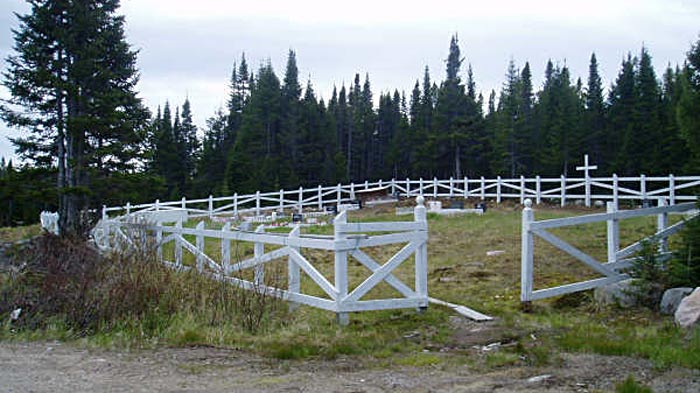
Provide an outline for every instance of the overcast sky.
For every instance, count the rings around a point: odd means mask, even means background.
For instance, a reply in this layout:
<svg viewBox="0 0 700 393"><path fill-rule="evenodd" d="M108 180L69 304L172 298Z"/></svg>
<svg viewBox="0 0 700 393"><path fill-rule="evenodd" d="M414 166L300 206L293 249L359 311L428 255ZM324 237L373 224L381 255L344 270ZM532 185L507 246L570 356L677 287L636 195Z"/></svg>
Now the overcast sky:
<svg viewBox="0 0 700 393"><path fill-rule="evenodd" d="M206 119L225 103L232 65L244 52L253 71L269 58L281 80L289 49L295 49L302 83L310 78L318 95L328 100L334 85L350 84L355 74L369 74L375 98L381 92L395 89L404 90L408 96L417 78L422 78L424 66L429 66L433 80L443 80L450 36L457 32L465 62L472 65L478 89L487 97L491 89L500 90L509 60L513 59L518 67L530 62L536 87L540 87L547 59L569 67L574 78L581 77L585 84L591 52L596 52L605 87L613 83L626 52L639 53L643 44L650 50L659 77L668 64L682 64L686 53L700 32L700 2L696 0L590 0L585 2L563 1L403 1L355 0L351 2L310 1L128 0L122 0L121 12L126 16L127 39L132 46L140 51L138 62L141 78L138 88L140 95L152 110L169 99L171 106L180 105L188 96L192 105L195 123L203 128ZM11 52L13 38L10 29L18 25L12 12L27 13L29 8L21 0L0 0L0 66L5 70L4 58ZM13 149L5 136L17 133L0 124L0 156L10 157ZM0 96L7 97L7 92L0 89Z"/></svg>

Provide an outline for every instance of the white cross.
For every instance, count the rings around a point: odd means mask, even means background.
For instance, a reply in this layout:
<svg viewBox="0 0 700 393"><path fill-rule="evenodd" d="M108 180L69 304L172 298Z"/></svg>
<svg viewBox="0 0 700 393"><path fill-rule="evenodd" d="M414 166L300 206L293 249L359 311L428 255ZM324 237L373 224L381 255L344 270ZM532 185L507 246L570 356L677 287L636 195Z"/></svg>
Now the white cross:
<svg viewBox="0 0 700 393"><path fill-rule="evenodd" d="M589 178L589 170L595 170L597 169L597 165L589 165L589 158L588 154L584 154L584 166L578 166L577 165L576 170L580 171L584 171L585 178Z"/></svg>

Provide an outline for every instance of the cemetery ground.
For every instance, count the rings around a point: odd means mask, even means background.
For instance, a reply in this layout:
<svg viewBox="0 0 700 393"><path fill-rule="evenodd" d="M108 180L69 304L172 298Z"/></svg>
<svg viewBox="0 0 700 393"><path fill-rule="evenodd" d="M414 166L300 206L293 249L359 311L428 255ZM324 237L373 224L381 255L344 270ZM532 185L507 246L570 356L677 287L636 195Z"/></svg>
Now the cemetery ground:
<svg viewBox="0 0 700 393"><path fill-rule="evenodd" d="M520 206L506 203L491 207L484 215L441 216L429 214L429 290L431 297L463 305L495 317L495 321L478 323L460 317L447 308L431 305L423 315L411 310L380 311L351 314L349 326L340 327L330 312L304 307L290 313L284 303L247 298L220 290L220 285L158 269L144 271L164 275L172 293L160 298L162 304L178 298L179 311L135 316L132 321L117 318L104 329L80 332L57 317L35 329L17 328L4 313L0 335L0 382L14 391L299 391L313 392L438 391L622 391L624 386L647 386L656 391L700 391L700 330L685 331L675 326L672 318L644 308L624 309L596 304L590 291L534 303L527 313L520 306ZM550 286L596 276L584 265L536 239L535 287ZM566 228L553 232L596 258L605 259L605 222ZM622 246L655 232L655 216L622 222L620 230ZM349 221L397 221L392 205L351 212ZM580 207L561 209L542 205L534 207L537 219L569 216L599 211ZM223 306L228 300L245 309L258 305L269 311L256 322ZM317 252L305 254L328 277L332 277L333 255ZM399 245L367 251L379 261L396 252ZM395 273L404 283L413 280L409 262ZM357 285L368 273L359 266L351 272L351 286ZM304 233L331 234L332 226L304 228ZM232 245L241 259L251 253L252 245ZM391 288L383 285L367 295L377 297L392 294ZM3 241L29 235L2 230ZM273 267L266 274L269 279L286 279L281 272ZM0 288L9 285L11 273L0 274ZM308 293L319 293L306 280L301 285Z"/></svg>

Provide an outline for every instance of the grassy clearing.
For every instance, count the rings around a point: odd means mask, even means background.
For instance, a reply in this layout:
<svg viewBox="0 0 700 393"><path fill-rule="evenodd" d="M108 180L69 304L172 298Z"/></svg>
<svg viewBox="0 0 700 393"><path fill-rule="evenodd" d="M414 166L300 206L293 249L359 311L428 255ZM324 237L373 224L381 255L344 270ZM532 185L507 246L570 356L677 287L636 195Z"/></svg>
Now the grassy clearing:
<svg viewBox="0 0 700 393"><path fill-rule="evenodd" d="M278 359L333 358L362 355L368 364L432 366L455 362L488 369L517 366L544 366L557 362L559 351L586 352L647 358L660 368L675 366L700 368L700 334L690 334L675 327L669 317L662 317L647 310L600 309L592 302L590 294L580 294L536 303L531 313L521 313L519 300L520 267L520 206L504 204L489 210L485 215L442 216L429 214L429 287L431 296L468 306L497 317L497 322L485 326L479 334L472 333L473 325L456 319L447 309L431 306L427 312L419 315L413 310L382 311L352 314L350 326L339 328L332 313L305 307L291 313L286 312L286 304L269 303L275 311L264 317L258 329L244 329L240 313L233 305L236 295L223 293L219 287L188 276L181 277L173 272L161 303L141 315L116 318L87 335L62 323L60 318L37 329L20 329L6 322L0 333L3 339L67 338L80 337L86 344L120 348L160 345L212 345L240 348ZM555 285L596 276L585 265L541 242L536 242L536 287ZM598 258L605 259L605 223L557 230L556 235ZM655 231L655 216L622 222L621 241L623 247ZM411 216L395 216L391 205L349 213L349 221L385 221L412 220ZM332 283L333 277L333 259L331 253L309 250L301 251ZM537 206L536 219L561 217L602 211L582 208L562 209ZM282 287L286 285L285 260L266 266L266 277ZM232 258L238 261L252 256L252 244L242 243L232 244ZM389 246L366 250L381 264L401 246ZM351 287L360 283L370 272L352 262L349 273ZM413 282L410 259L395 272L405 282ZM389 285L382 285L368 294L367 299L394 295ZM301 287L305 293L319 295L321 291L309 278L303 278ZM216 260L220 255L220 242L206 241L205 251ZM332 225L302 229L303 233L332 235ZM174 248L170 245L163 250L166 259L174 258ZM501 342L495 350L486 352L479 348ZM185 264L194 265L194 258L184 251ZM0 278L0 286L7 286L10 278L6 275ZM488 256L487 251L504 251L499 256ZM0 318L7 322L7 310L2 310ZM218 228L221 224L207 223L208 228Z"/></svg>

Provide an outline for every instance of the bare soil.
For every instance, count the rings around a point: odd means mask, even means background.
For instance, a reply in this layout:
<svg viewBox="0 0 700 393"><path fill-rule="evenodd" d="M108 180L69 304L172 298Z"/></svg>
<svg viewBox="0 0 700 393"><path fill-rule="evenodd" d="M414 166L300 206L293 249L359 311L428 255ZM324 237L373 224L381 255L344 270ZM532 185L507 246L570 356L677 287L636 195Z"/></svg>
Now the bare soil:
<svg viewBox="0 0 700 393"><path fill-rule="evenodd" d="M300 392L583 392L614 390L615 385L631 374L639 381L653 388L655 392L700 392L700 371L683 369L656 370L646 360L583 354L562 354L555 365L544 367L512 367L485 370L463 365L452 364L423 367L387 367L369 366L360 358L341 358L330 361L280 361L263 358L244 351L206 347L177 348L131 351L111 351L100 349L86 349L58 342L0 343L0 391L7 392Z"/></svg>

